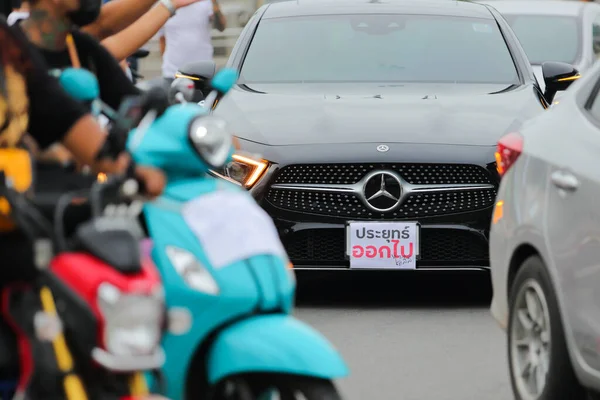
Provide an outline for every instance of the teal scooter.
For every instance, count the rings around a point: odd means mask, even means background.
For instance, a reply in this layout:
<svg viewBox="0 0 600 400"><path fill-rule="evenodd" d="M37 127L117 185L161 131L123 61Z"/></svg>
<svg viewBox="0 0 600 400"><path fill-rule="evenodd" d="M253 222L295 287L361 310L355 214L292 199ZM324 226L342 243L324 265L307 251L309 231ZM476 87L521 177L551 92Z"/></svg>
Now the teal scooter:
<svg viewBox="0 0 600 400"><path fill-rule="evenodd" d="M173 95L181 104L146 108L139 124L128 135L126 145L136 163L160 168L167 174L168 183L163 196L143 207L144 220L152 242L149 251L163 278L169 315L169 327L162 342L167 355L160 380L150 377L151 384L163 388L163 394L171 399L250 400L341 400L333 383L334 379L345 377L349 371L335 348L317 331L292 316L296 283L290 264L272 220L244 189L207 174L209 170L221 168L231 161L234 149L233 138L224 121L209 114L212 106L224 96L238 78L234 70L224 69L213 78L210 91L202 105L190 102L185 90ZM176 85L193 88L194 82L180 78Z"/></svg>

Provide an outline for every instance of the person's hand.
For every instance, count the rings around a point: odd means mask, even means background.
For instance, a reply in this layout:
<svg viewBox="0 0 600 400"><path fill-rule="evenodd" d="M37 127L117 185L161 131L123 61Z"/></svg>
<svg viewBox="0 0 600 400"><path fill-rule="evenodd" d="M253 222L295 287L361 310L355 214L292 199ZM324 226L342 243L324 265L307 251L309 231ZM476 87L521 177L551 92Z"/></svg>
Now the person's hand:
<svg viewBox="0 0 600 400"><path fill-rule="evenodd" d="M94 169L98 172L101 172L109 174L121 174L126 172L131 160L127 153L122 153L116 160L108 159L102 159L97 161Z"/></svg>
<svg viewBox="0 0 600 400"><path fill-rule="evenodd" d="M179 9L190 5L196 3L200 1L208 1L206 0L173 0L173 4L176 9Z"/></svg>
<svg viewBox="0 0 600 400"><path fill-rule="evenodd" d="M146 194L150 197L156 197L162 194L163 191L166 184L166 178L163 172L160 170L152 167L136 166L135 173L136 177L141 181L144 187Z"/></svg>

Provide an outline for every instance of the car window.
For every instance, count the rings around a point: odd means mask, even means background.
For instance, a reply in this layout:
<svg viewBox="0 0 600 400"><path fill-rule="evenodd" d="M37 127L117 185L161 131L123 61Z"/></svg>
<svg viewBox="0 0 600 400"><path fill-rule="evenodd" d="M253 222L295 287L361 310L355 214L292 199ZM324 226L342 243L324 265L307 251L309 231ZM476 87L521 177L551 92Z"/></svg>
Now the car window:
<svg viewBox="0 0 600 400"><path fill-rule="evenodd" d="M524 49L531 63L535 65L539 65L547 61L559 61L573 64L578 61L581 50L581 31L576 17L560 16L530 15L511 15L503 14L505 18L512 28Z"/></svg>
<svg viewBox="0 0 600 400"><path fill-rule="evenodd" d="M598 15L595 19L592 26L593 38L593 51L597 58L600 58L600 15Z"/></svg>
<svg viewBox="0 0 600 400"><path fill-rule="evenodd" d="M279 83L292 82L405 82L496 83L509 84L518 83L518 76L514 62L495 20L460 17L446 17L419 15L365 15L347 15L296 17L264 19L260 22L241 69L241 79L245 82Z"/></svg>
<svg viewBox="0 0 600 400"><path fill-rule="evenodd" d="M586 102L585 107L594 119L600 124L600 80L598 80L594 86L593 90L591 92L590 96Z"/></svg>

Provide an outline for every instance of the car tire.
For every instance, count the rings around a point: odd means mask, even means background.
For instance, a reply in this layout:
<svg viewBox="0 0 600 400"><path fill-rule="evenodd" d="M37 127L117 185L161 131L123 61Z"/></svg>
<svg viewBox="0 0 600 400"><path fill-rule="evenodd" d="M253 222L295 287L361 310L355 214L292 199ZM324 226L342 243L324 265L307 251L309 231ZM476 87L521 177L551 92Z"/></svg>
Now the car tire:
<svg viewBox="0 0 600 400"><path fill-rule="evenodd" d="M568 351L558 304L549 274L541 258L537 256L532 256L524 261L516 276L510 291L509 300L508 349L509 370L512 389L516 400L584 400L588 399L586 391L579 382L574 372ZM543 387L538 393L528 392L525 378L517 375L524 365L528 364L520 355L527 353L526 359L547 360L544 365L541 361L537 368L541 368L546 372ZM539 306L543 316L547 321L546 328L540 326L539 330L544 332L547 341L544 341L544 334L540 334L540 339L531 341L538 341L542 344L526 345L521 344L530 341L518 336L528 336L522 332L534 332L536 323L531 330L523 329L523 320L528 320L524 314L529 312L523 309L523 300L527 305L527 310L534 309ZM535 307L529 307L532 301L533 296L537 295L541 296ZM538 347L544 347L540 352L545 352L546 357L538 355L532 358L531 353L537 353ZM529 360L529 373L534 372L533 362ZM532 333L530 337L536 336Z"/></svg>

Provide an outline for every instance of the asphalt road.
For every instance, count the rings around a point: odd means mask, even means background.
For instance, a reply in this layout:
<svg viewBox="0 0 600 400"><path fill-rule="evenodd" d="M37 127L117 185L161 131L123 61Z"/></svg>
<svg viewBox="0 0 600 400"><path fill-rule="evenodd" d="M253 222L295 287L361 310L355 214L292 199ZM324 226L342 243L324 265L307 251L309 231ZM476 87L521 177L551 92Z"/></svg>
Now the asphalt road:
<svg viewBox="0 0 600 400"><path fill-rule="evenodd" d="M345 400L512 400L507 371L505 336L490 315L488 309L491 291L487 274L456 275L389 273L384 274L359 271L342 271L330 276L298 273L299 286L296 315L323 333L340 350L351 370L351 375L337 384Z"/></svg>

